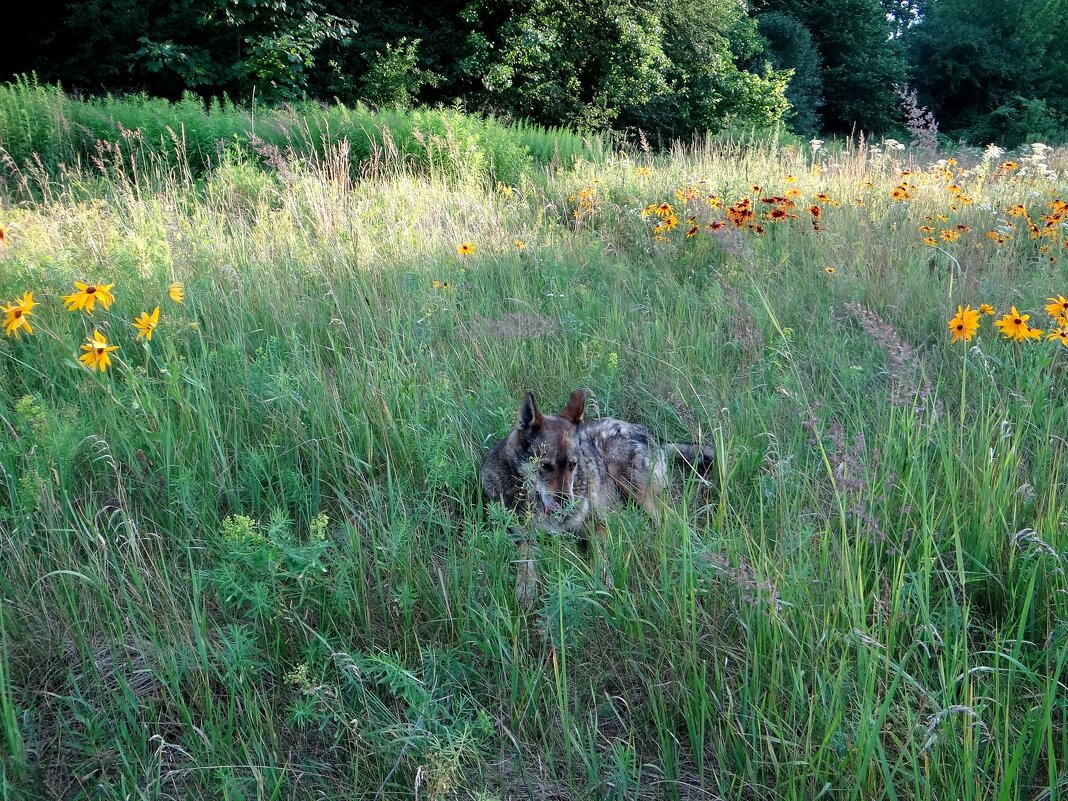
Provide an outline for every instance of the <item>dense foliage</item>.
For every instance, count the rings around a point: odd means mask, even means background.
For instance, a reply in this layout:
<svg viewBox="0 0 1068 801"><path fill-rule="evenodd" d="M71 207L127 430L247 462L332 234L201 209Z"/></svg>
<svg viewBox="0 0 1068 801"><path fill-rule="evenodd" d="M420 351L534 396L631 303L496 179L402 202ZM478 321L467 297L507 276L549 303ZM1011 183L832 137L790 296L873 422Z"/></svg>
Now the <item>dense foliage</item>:
<svg viewBox="0 0 1068 801"><path fill-rule="evenodd" d="M0 52L0 79L35 73L38 80L86 95L140 92L177 101L189 90L199 97L269 105L308 100L387 108L462 104L467 109L582 130L640 130L654 145L736 125L764 127L781 122L805 137L861 132L907 138L910 125L900 97L911 97L937 120L942 141L1014 146L1029 141L1063 141L1068 127L1068 93L1062 75L1068 45L1059 33L1068 27L1068 0L747 0L447 0L433 5L406 0L364 3L356 0L189 0L178 4L155 0L44 0L11 16L11 25L28 47Z"/></svg>

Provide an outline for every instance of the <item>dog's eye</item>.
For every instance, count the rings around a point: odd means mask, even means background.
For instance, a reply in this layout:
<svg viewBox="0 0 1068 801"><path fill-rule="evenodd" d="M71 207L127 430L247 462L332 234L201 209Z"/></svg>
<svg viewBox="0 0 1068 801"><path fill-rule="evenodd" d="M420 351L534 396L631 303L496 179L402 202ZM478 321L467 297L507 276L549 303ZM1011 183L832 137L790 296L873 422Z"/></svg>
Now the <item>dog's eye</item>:
<svg viewBox="0 0 1068 801"><path fill-rule="evenodd" d="M553 467L549 464L542 464L540 467L540 471L545 475L550 475L553 471Z"/></svg>

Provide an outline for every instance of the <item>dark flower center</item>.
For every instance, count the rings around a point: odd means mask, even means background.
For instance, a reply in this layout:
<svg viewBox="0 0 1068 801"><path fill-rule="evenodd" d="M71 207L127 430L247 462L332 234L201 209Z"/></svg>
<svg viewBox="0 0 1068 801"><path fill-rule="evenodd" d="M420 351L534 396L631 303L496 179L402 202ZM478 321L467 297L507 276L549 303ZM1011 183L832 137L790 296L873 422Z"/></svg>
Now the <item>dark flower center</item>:
<svg viewBox="0 0 1068 801"><path fill-rule="evenodd" d="M1022 320L1019 318L1015 318L1013 322L1014 322L1015 325L1020 325L1022 324Z"/></svg>
<svg viewBox="0 0 1068 801"><path fill-rule="evenodd" d="M86 289L86 294L90 294L90 295L95 293L97 288L94 286L88 286Z"/></svg>
<svg viewBox="0 0 1068 801"><path fill-rule="evenodd" d="M16 309L14 312L14 317L17 319L21 317L23 313L23 309Z"/></svg>
<svg viewBox="0 0 1068 801"><path fill-rule="evenodd" d="M957 327L958 332L959 331L964 329L964 325L961 323L959 323Z"/></svg>

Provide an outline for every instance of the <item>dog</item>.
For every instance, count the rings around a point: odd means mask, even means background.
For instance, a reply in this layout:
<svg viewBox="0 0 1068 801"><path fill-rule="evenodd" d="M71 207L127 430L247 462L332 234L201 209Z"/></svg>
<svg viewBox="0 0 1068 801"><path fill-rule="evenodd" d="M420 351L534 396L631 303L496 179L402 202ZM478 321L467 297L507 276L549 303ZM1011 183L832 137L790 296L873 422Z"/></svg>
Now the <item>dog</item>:
<svg viewBox="0 0 1068 801"><path fill-rule="evenodd" d="M658 499L668 485L668 461L681 462L703 472L715 463L715 449L692 444L658 442L645 427L614 418L602 418L584 422L586 395L576 389L559 415L542 415L532 393L526 393L519 407L515 429L489 451L482 466L480 476L484 497L514 511L521 520L531 520L538 529L555 533L573 532L584 538L587 522L599 528L605 514L627 498L643 508L655 524L659 522ZM529 542L522 542L517 594L528 605L535 580Z"/></svg>

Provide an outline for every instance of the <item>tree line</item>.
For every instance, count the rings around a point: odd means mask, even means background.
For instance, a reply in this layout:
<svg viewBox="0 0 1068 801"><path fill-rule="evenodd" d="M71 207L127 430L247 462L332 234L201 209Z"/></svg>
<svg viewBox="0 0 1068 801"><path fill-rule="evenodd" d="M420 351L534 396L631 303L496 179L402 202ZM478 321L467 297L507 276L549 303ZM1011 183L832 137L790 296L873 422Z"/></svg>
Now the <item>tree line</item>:
<svg viewBox="0 0 1068 801"><path fill-rule="evenodd" d="M1068 127L1068 86L1062 77L1068 41L1068 0L645 0L442 0L434 4L403 0L39 0L14 11L7 33L23 44L0 54L0 77L27 74L84 94L141 92L175 99L184 93L274 104L305 98L388 107L461 102L468 109L527 119L545 125L638 130L659 141L732 125L768 125L781 120L797 134L904 134L907 122L899 94L915 89L915 100L938 120L941 136L976 144L1018 144L1030 138L1062 140Z"/></svg>

